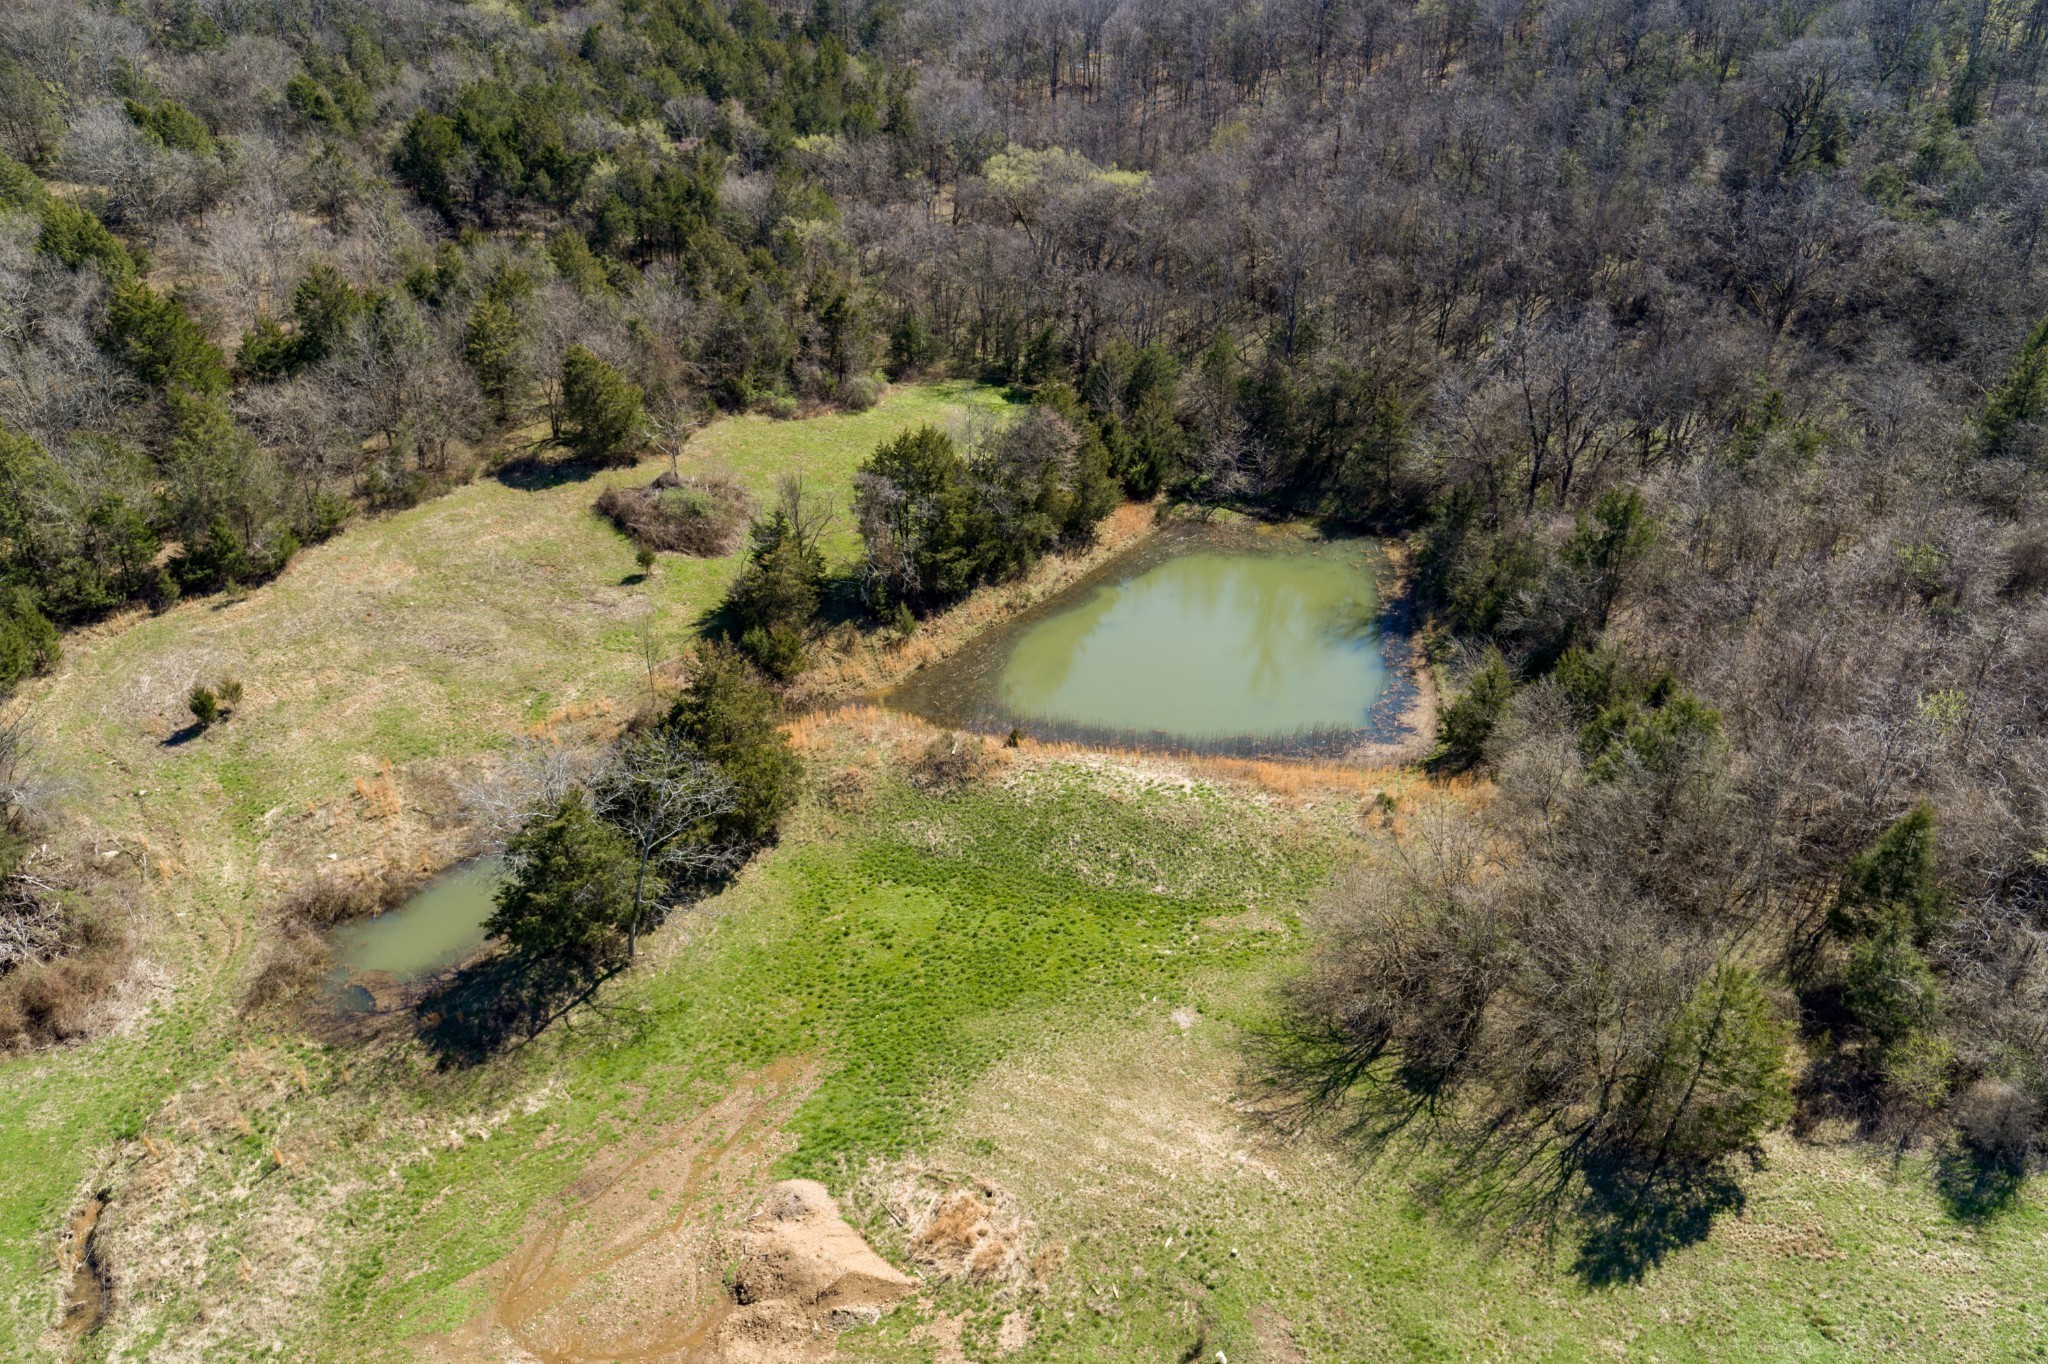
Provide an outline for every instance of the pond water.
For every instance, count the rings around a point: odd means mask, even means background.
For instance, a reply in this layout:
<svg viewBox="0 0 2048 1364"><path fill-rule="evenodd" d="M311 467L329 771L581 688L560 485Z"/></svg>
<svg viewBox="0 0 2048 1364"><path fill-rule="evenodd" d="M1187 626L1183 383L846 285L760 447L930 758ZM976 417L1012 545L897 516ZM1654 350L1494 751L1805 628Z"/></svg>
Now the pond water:
<svg viewBox="0 0 2048 1364"><path fill-rule="evenodd" d="M1116 740L1228 751L1267 751L1338 739L1356 739L1386 728L1391 695L1407 680L1390 655L1377 584L1385 568L1374 541L1326 540L1289 530L1171 530L889 694L887 702L948 726L1003 730L1014 726L1038 737Z"/></svg>
<svg viewBox="0 0 2048 1364"><path fill-rule="evenodd" d="M372 917L339 925L329 936L337 967L337 986L345 1001L359 1004L368 993L350 978L375 973L402 982L457 964L475 953L485 941L484 924L495 906L495 896L505 874L501 857L489 856L463 864L433 879L400 906Z"/></svg>

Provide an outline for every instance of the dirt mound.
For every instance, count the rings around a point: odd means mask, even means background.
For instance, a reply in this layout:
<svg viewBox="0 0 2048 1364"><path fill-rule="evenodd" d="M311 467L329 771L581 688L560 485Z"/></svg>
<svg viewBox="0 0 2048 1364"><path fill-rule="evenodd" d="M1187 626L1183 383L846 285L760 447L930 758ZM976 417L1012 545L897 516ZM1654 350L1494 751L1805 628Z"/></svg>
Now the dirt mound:
<svg viewBox="0 0 2048 1364"><path fill-rule="evenodd" d="M914 1289L915 1283L876 1254L843 1219L834 1200L822 1185L810 1180L791 1180L775 1185L753 1218L733 1239L735 1310L719 1324L716 1340L723 1364L753 1364L830 1354L832 1330L876 1321L893 1303Z"/></svg>
<svg viewBox="0 0 2048 1364"><path fill-rule="evenodd" d="M718 1364L771 1358L800 1359L829 1350L832 1301L815 1314L823 1320L814 1332L810 1307L787 1299L792 1316L748 1312L733 1299L732 1268L755 1259L745 1253L777 1199L748 1222L739 1219L769 1185L771 1164L791 1145L781 1128L816 1084L813 1069L794 1059L736 1079L718 1104L657 1134L636 1152L613 1152L589 1168L556 1204L537 1210L522 1248L468 1281L489 1294L482 1312L452 1333L412 1341L416 1357L448 1364L497 1364L509 1360L636 1360L646 1364ZM775 1282L763 1269L749 1279L762 1291ZM779 1244L772 1234L757 1247L765 1253ZM792 1253L770 1262L796 1262Z"/></svg>

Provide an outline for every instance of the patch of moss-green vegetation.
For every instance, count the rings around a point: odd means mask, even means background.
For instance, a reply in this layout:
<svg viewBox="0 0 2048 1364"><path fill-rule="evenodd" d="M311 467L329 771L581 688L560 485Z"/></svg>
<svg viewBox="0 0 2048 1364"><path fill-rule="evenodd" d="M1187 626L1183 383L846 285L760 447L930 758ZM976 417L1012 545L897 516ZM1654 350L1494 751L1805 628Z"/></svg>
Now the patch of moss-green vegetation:
<svg viewBox="0 0 2048 1364"><path fill-rule="evenodd" d="M1198 924L1218 907L1203 901L1108 889L1018 866L994 867L932 856L914 847L887 844L868 847L846 868L813 867L804 875L808 933L788 946L784 959L799 1018L811 1018L848 1062L826 1079L793 1123L801 1144L788 1163L791 1173L826 1178L874 1156L894 1155L913 1142L928 1104L938 1091L973 1078L1043 1012L1108 1006L1115 995L1132 999L1170 994L1191 970L1241 956L1249 949L1239 940L1200 934ZM1001 1016L1003 1026L974 1026Z"/></svg>
<svg viewBox="0 0 2048 1364"><path fill-rule="evenodd" d="M1076 838L1166 862L1188 821L1251 844L1266 818L1193 791L1158 794L1133 802L1077 782L1038 792L979 790L944 800L900 794L849 837L829 843L800 839L776 853L680 953L622 980L597 1013L572 1022L525 1071L552 1080L546 1105L517 1109L483 1141L450 1144L352 1203L346 1222L382 1231L364 1238L331 1288L329 1325L338 1343L444 1329L474 1312L476 1288L463 1280L513 1250L531 1209L575 1179L598 1149L692 1112L737 1077L786 1057L805 1057L824 1077L786 1130L796 1141L782 1166L841 1188L871 1160L913 1150L943 1130L945 1105L1001 1058L1087 1020L1180 999L1195 974L1232 970L1270 952L1282 936L1215 929L1210 920L1243 909L1242 887L1204 876L1144 890L1046 869L1052 849ZM1316 880L1328 849L1311 838L1265 861L1268 895L1296 895ZM419 1113L448 1112L458 1105L418 1092ZM489 1085L505 1101L511 1076Z"/></svg>

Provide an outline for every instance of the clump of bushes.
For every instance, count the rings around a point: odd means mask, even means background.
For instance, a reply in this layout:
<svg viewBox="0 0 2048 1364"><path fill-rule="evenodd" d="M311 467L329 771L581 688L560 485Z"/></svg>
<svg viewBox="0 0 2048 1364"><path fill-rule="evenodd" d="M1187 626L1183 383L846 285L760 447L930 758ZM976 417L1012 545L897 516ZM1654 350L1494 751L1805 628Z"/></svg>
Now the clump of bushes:
<svg viewBox="0 0 2048 1364"><path fill-rule="evenodd" d="M231 716L241 702L243 691L241 681L229 677L210 687L202 684L194 686L187 698L188 708L198 728L203 730Z"/></svg>
<svg viewBox="0 0 2048 1364"><path fill-rule="evenodd" d="M1091 542L1098 522L1115 508L1120 495L1098 432L1073 411L1072 401L1042 401L965 452L945 433L929 425L909 431L879 446L857 473L854 514L865 552L860 572L865 597L879 614L907 602L920 609L950 603L984 582L1008 581L1028 571L1046 552Z"/></svg>
<svg viewBox="0 0 2048 1364"><path fill-rule="evenodd" d="M875 781L872 773L860 767L848 765L831 774L824 783L822 794L825 802L831 809L844 813L859 813L872 807L875 797Z"/></svg>
<svg viewBox="0 0 2048 1364"><path fill-rule="evenodd" d="M730 475L715 473L685 477L666 472L649 484L632 488L609 488L598 498L594 509L612 521L620 531L644 548L658 552L677 552L703 557L721 557L734 551L748 522L749 504L745 490Z"/></svg>
<svg viewBox="0 0 2048 1364"><path fill-rule="evenodd" d="M803 765L781 728L778 698L741 654L726 644L711 641L698 651L688 686L666 714L621 738L596 780L570 785L529 812L507 846L508 877L485 929L521 960L566 968L570 980L586 983L609 963L632 958L638 934L659 921L669 894L709 884L743 864L751 851L772 841L802 787Z"/></svg>
<svg viewBox="0 0 2048 1364"><path fill-rule="evenodd" d="M48 868L27 876L17 863L0 880L0 916L6 917L10 952L0 954L0 1054L16 1047L46 1045L80 1039L92 1032L94 1010L120 982L128 941L117 920L99 907L80 901L80 888L69 881L61 892L51 891Z"/></svg>
<svg viewBox="0 0 2048 1364"><path fill-rule="evenodd" d="M281 928L266 950L264 959L246 994L245 1007L260 1008L305 992L316 984L329 968L331 952L325 939L320 933L301 923L288 923Z"/></svg>
<svg viewBox="0 0 2048 1364"><path fill-rule="evenodd" d="M111 991L116 981L115 964L104 955L89 952L23 968L7 979L8 990L0 991L0 1049L24 1043L32 1045L73 1041L91 1032L90 1011Z"/></svg>
<svg viewBox="0 0 2048 1364"><path fill-rule="evenodd" d="M1001 763L983 739L971 734L948 733L935 738L910 765L908 776L911 784L921 790L940 793L958 792L987 779Z"/></svg>

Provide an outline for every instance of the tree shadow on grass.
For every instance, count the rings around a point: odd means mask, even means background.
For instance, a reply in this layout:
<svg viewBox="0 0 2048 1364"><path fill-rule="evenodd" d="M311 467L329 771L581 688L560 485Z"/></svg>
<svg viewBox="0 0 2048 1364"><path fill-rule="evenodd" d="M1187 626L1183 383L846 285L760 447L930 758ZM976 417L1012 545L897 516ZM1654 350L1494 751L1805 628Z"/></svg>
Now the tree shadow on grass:
<svg viewBox="0 0 2048 1364"><path fill-rule="evenodd" d="M828 575L821 589L818 617L826 629L849 623L865 633L876 629L879 623L864 598L857 566Z"/></svg>
<svg viewBox="0 0 2048 1364"><path fill-rule="evenodd" d="M189 744L205 732L206 727L194 721L174 732L161 741L161 745L166 748L178 748Z"/></svg>
<svg viewBox="0 0 2048 1364"><path fill-rule="evenodd" d="M1717 1215L1742 1211L1747 1199L1740 1185L1721 1167L1668 1172L1645 1176L1631 1164L1590 1167L1584 1172L1585 1191L1579 1205L1578 1244L1571 1271L1589 1287L1615 1287L1639 1282L1672 1252L1707 1239Z"/></svg>
<svg viewBox="0 0 2048 1364"><path fill-rule="evenodd" d="M506 1048L529 1041L588 998L621 967L570 960L532 958L501 951L467 965L429 991L414 1007L417 1034L443 1070L475 1066Z"/></svg>
<svg viewBox="0 0 2048 1364"><path fill-rule="evenodd" d="M557 451L540 450L516 456L498 467L492 475L503 485L523 491L542 491L573 482L586 482L602 471L600 466Z"/></svg>
<svg viewBox="0 0 2048 1364"><path fill-rule="evenodd" d="M1950 1139L1936 1151L1933 1167L1933 1185L1950 1215L1964 1222L1982 1224L2014 1208L2027 1181L2026 1173L2007 1162L1987 1158L1960 1141Z"/></svg>

